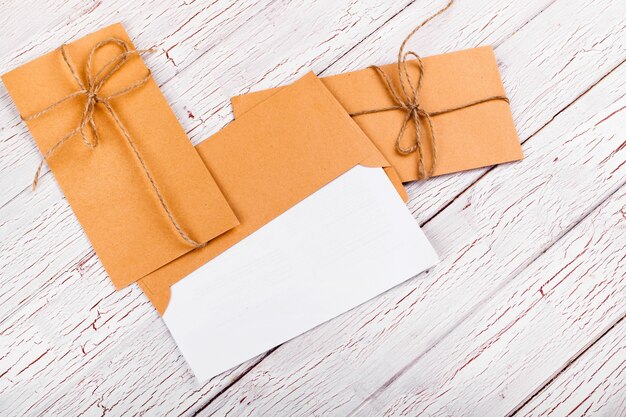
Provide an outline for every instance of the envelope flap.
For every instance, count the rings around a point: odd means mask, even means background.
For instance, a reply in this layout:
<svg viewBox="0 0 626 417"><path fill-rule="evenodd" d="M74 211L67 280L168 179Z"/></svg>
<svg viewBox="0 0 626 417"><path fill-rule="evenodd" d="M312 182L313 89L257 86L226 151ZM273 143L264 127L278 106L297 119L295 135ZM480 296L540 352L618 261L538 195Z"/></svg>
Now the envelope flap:
<svg viewBox="0 0 626 417"><path fill-rule="evenodd" d="M374 157L376 149L323 84L313 73L309 73L288 88L279 92L259 106L252 109L196 148L201 156L207 155L206 163L218 170L236 155L243 164L241 174L246 172L245 166L265 165L265 175L258 180L266 184L268 178L276 176L281 178L285 175L293 176L297 172L297 177L288 181L289 186L303 185L305 189L299 192L307 195L360 162ZM217 178L221 177L221 171L216 171ZM385 163L384 159L379 159L379 163Z"/></svg>
<svg viewBox="0 0 626 417"><path fill-rule="evenodd" d="M353 167L361 163L386 165L386 161L318 78L311 73L269 98L260 105L253 108L197 147L199 153L215 177L241 222L239 226L212 241L204 248L195 251L167 265L144 278L140 284L157 309L163 314L168 303L170 286L200 266L260 228Z"/></svg>
<svg viewBox="0 0 626 417"><path fill-rule="evenodd" d="M182 239L169 215L173 217L184 232L196 242L206 242L239 223L211 175L190 142L154 80L150 79L138 89L111 99L110 103L145 164L144 168L119 124L100 101L95 106L93 119L100 139L94 148L87 147L80 135L76 134L59 146L48 158L48 165L116 287L120 288L142 277L192 249L192 245ZM42 153L46 153L62 138L80 126L87 99L68 64L75 70L82 84L86 86L86 64L91 49L99 42L112 38L126 42L130 49L134 48L123 27L117 23L65 46L66 62L59 48L6 74L2 78L21 115L25 117L33 115L72 93L79 93L46 113L26 123ZM102 98L115 93L146 77L150 73L140 57L133 56L98 90ZM109 43L96 52L92 64L92 75L123 50ZM95 138L89 127L85 132L91 141Z"/></svg>
<svg viewBox="0 0 626 417"><path fill-rule="evenodd" d="M371 167L383 167L389 178L404 202L408 201L408 195L405 190L400 177L394 168L381 152L370 140L367 144L368 150L368 157L361 161L360 165ZM280 87L272 89L260 91L232 97L231 101L235 117L240 118L245 113L274 95L281 91L284 87ZM342 105L337 111L347 114ZM333 94L334 102L337 103L336 98ZM325 82L325 78L321 81Z"/></svg>

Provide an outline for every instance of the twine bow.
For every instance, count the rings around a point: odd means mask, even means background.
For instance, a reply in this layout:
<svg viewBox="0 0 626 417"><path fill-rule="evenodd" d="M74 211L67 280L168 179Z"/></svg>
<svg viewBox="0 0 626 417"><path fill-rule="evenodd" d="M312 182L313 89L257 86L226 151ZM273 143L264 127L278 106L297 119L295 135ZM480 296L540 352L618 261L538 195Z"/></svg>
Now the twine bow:
<svg viewBox="0 0 626 417"><path fill-rule="evenodd" d="M434 125L431 117L469 107L493 100L502 100L508 103L509 99L505 96L500 95L492 96L454 107L435 111L427 111L420 106L419 99L419 94L424 78L424 69L422 60L418 54L412 51L405 51L406 45L413 35L430 21L450 8L454 0L450 0L445 7L422 22L409 33L400 46L398 54L397 63L400 91L395 88L387 74L379 67L374 65L369 67L375 70L382 79L395 104L395 105L381 108L350 113L352 117L368 114L397 110L401 110L406 113L395 142L396 151L404 156L418 152L418 173L421 180L432 176L437 162L437 146ZM432 150L432 158L431 165L427 174L425 169L423 148L421 119L425 119L430 135ZM407 127L412 122L415 126L415 138L413 143L406 148L402 143ZM416 59L418 67L418 78L414 84L409 73L407 60L410 56Z"/></svg>
<svg viewBox="0 0 626 417"><path fill-rule="evenodd" d="M44 162L65 142L79 133L83 143L90 149L97 147L100 140L96 123L94 119L94 113L98 105L102 106L111 116L135 155L152 187L162 208L181 239L190 245L197 248L205 245L194 240L185 232L176 220L158 188L154 179L130 135L110 103L112 99L128 94L146 84L151 78L150 69L145 76L126 87L108 95L103 95L101 91L106 82L127 63L130 58L146 52L151 52L155 50L131 50L125 41L115 38L109 38L97 43L90 51L85 68L86 84L82 81L67 55L65 45L62 45L60 49L62 57L72 76L80 89L59 100L38 112L21 119L28 121L36 119L53 110L63 103L77 97L86 97L80 124L74 129L60 139L46 151L37 169L33 182L33 189L36 189ZM107 62L94 74L92 70L93 57L98 50L109 44L116 45L123 51ZM92 133L92 140L87 133L88 128Z"/></svg>

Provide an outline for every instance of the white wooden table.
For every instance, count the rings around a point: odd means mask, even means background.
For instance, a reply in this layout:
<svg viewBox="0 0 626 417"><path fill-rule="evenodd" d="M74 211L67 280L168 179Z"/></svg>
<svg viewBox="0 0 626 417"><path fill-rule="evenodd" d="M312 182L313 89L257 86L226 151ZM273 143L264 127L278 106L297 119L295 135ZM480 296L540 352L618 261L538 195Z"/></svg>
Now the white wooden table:
<svg viewBox="0 0 626 417"><path fill-rule="evenodd" d="M0 99L0 416L262 415L266 416L357 415L499 416L552 415L626 416L626 64L626 6L622 0L554 0L496 1L462 0L417 33L410 46L424 56L486 44L493 44L526 157L525 161L408 184L409 207L442 257L440 265L363 306L202 385L196 383L158 315L136 286L116 293L50 173L46 172L36 193L28 187L41 155L2 85ZM122 20L138 47L156 47L166 52L145 57L162 89L194 143L198 143L232 120L229 96L288 83L311 69L322 76L393 61L402 38L418 21L444 6L445 0L305 0L229 1L79 1L4 0L0 2L0 74L106 24Z"/></svg>

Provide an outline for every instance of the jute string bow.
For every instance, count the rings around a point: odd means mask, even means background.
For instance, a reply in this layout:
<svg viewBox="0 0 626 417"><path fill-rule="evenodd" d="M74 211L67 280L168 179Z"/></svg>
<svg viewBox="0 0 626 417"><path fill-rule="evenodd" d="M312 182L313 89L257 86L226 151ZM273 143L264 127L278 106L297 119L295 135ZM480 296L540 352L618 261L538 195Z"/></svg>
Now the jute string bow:
<svg viewBox="0 0 626 417"><path fill-rule="evenodd" d="M434 111L427 111L420 106L419 99L419 93L423 82L424 74L423 62L418 54L412 51L405 51L406 45L413 35L430 21L450 8L454 0L450 0L445 7L422 22L409 33L400 46L397 59L397 69L399 78L400 92L395 88L387 74L379 66L369 66L379 74L396 105L381 108L350 113L354 117L362 115L397 110L401 110L406 113L395 142L396 151L404 155L412 154L418 151L418 173L421 180L432 176L437 162L437 148L435 130L433 126L432 117L466 108L490 101L497 100L510 101L506 96L497 95L488 97L458 106ZM429 129L432 149L432 162L427 174L425 173L421 120L424 119ZM402 143L407 127L410 122L414 123L415 131L414 142L408 147L403 146ZM419 75L415 84L411 78L408 69L407 58L414 57L418 67Z"/></svg>
<svg viewBox="0 0 626 417"><path fill-rule="evenodd" d="M28 121L36 119L53 110L66 101L79 97L86 97L80 124L74 129L60 139L49 149L45 153L37 169L33 183L33 190L37 187L43 163L66 141L79 134L84 144L91 149L97 147L100 139L94 117L94 113L98 105L102 106L110 115L132 150L149 182L161 206L180 238L190 245L197 248L205 245L194 240L187 234L176 220L171 210L166 203L155 181L130 134L111 105L111 100L129 93L139 88L147 83L151 77L150 69L145 76L123 89L104 96L101 91L106 82L127 63L130 58L152 50L131 50L125 41L115 38L109 38L97 43L90 51L85 69L86 85L82 81L67 55L65 45L62 45L60 49L63 60L80 89L59 100L38 112L21 119ZM123 51L107 62L93 75L92 69L92 62L95 54L99 49L110 44L116 45ZM87 134L87 128L92 131L92 140Z"/></svg>

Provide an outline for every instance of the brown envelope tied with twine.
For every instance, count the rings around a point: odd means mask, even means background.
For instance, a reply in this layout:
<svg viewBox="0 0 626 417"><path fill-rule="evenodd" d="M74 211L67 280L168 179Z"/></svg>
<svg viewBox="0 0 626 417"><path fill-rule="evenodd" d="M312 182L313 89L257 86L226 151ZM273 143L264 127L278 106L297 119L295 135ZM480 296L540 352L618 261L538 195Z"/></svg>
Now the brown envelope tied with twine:
<svg viewBox="0 0 626 417"><path fill-rule="evenodd" d="M216 134L197 146L197 150L226 196L241 224L209 242L205 247L193 251L177 259L138 281L139 285L161 314L165 312L169 301L170 287L204 264L239 242L333 180L357 165L382 168L389 167L388 162L354 122L324 85L313 73L310 73L238 118Z"/></svg>
<svg viewBox="0 0 626 417"><path fill-rule="evenodd" d="M411 83L404 82L409 98L404 97L400 80L401 68L398 63L381 66L382 74L375 67L322 78L324 84L391 164L403 182L523 159L523 155L492 47L479 47L405 62ZM233 110L237 118L285 87L281 87L232 97ZM415 145L416 129L412 119L417 116L423 156L417 148L410 152ZM408 56L416 56L413 52L404 53L401 48L400 66ZM411 93L417 89L417 108L413 106ZM411 108L428 113L428 118L421 114L411 114ZM437 153L435 165L433 151L433 130ZM395 145L398 138L401 151ZM432 120L432 130L427 122ZM420 161L424 165L420 173ZM420 61L424 64L421 72ZM386 84L385 76L391 85Z"/></svg>
<svg viewBox="0 0 626 417"><path fill-rule="evenodd" d="M96 32L30 62L2 76L3 81L63 192L115 286L119 289L133 282L237 225L238 221L212 176L195 150L142 60L122 26L118 23Z"/></svg>

